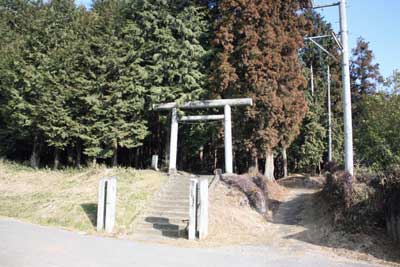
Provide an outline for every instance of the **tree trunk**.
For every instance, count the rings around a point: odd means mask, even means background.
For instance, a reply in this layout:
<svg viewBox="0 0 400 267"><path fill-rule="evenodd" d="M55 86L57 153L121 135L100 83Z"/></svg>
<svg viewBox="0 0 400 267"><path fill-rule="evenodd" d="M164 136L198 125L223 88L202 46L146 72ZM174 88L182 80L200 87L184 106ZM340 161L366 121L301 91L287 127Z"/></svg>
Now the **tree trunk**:
<svg viewBox="0 0 400 267"><path fill-rule="evenodd" d="M268 151L265 156L265 171L264 176L265 174L266 178L272 181L275 181L274 174L274 160L273 153L272 151Z"/></svg>
<svg viewBox="0 0 400 267"><path fill-rule="evenodd" d="M40 157L39 152L40 154L40 146L37 135L34 138L33 148L32 151L30 159L30 165L31 167L36 169L39 167Z"/></svg>
<svg viewBox="0 0 400 267"><path fill-rule="evenodd" d="M287 151L286 147L283 147L282 150L283 165L284 177L285 179L288 175L287 156Z"/></svg>
<svg viewBox="0 0 400 267"><path fill-rule="evenodd" d="M70 146L67 150L67 162L69 166L74 165L73 150L72 146L71 148Z"/></svg>
<svg viewBox="0 0 400 267"><path fill-rule="evenodd" d="M218 151L216 147L214 150L214 168L213 166L214 170L217 169L218 161Z"/></svg>
<svg viewBox="0 0 400 267"><path fill-rule="evenodd" d="M259 171L259 164L258 157L256 156L254 157L252 157L251 160L250 167L249 165L248 172L251 174L260 172Z"/></svg>
<svg viewBox="0 0 400 267"><path fill-rule="evenodd" d="M321 166L321 162L319 162L318 167L318 174L321 175L321 170L322 170Z"/></svg>
<svg viewBox="0 0 400 267"><path fill-rule="evenodd" d="M76 166L77 168L81 168L81 151L82 153L81 149L82 151L81 145L82 144L78 143L76 145Z"/></svg>
<svg viewBox="0 0 400 267"><path fill-rule="evenodd" d="M135 168L138 169L139 169L139 147L138 147L136 148L135 148L134 163Z"/></svg>
<svg viewBox="0 0 400 267"><path fill-rule="evenodd" d="M53 165L54 170L57 170L59 167L59 156L60 152L58 148L55 148L54 151L54 167Z"/></svg>
<svg viewBox="0 0 400 267"><path fill-rule="evenodd" d="M206 169L204 167L204 146L201 146L200 149L199 154L200 166L201 170L202 170Z"/></svg>
<svg viewBox="0 0 400 267"><path fill-rule="evenodd" d="M134 160L134 154L133 149L129 149L128 152L129 167L132 167L132 164Z"/></svg>
<svg viewBox="0 0 400 267"><path fill-rule="evenodd" d="M118 146L115 142L113 149L113 152L112 167L116 167L118 164Z"/></svg>
<svg viewBox="0 0 400 267"><path fill-rule="evenodd" d="M91 166L92 168L96 167L97 163L97 158L96 157L92 157L91 162Z"/></svg>

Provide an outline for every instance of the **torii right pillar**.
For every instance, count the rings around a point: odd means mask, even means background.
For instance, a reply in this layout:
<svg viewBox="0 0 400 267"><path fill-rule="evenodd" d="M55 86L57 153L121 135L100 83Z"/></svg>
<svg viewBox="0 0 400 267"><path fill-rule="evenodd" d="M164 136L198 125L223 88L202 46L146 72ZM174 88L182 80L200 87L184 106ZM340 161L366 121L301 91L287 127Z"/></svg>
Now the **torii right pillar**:
<svg viewBox="0 0 400 267"><path fill-rule="evenodd" d="M232 133L231 112L231 108L229 105L225 105L224 108L224 132L225 158L225 172L228 173L233 173L233 166L232 145Z"/></svg>

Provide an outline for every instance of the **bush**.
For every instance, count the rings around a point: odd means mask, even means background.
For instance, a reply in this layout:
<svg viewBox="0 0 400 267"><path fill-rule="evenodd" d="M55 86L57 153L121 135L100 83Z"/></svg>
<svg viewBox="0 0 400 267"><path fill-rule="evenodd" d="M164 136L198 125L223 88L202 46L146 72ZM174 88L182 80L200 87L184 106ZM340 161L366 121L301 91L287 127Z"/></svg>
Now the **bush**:
<svg viewBox="0 0 400 267"><path fill-rule="evenodd" d="M365 230L371 227L384 227L384 197L382 185L379 175L368 170L358 170L356 177L353 180L350 174L342 171L331 172L327 172L326 177L326 182L323 189L323 194L334 213L334 222L338 227L342 227L352 231Z"/></svg>
<svg viewBox="0 0 400 267"><path fill-rule="evenodd" d="M254 207L259 213L264 214L266 213L268 208L267 201L267 187L266 182L267 184L267 179L263 176L259 174L257 175L243 175L229 174L227 175L222 175L221 180L229 185L233 186L237 188L243 192L247 197L252 207Z"/></svg>

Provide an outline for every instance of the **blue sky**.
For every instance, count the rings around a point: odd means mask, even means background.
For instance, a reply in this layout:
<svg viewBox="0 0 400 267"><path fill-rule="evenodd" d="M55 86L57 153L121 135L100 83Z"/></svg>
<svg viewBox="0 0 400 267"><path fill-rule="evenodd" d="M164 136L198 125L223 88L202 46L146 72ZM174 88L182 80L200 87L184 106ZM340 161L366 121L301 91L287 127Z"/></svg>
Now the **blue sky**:
<svg viewBox="0 0 400 267"><path fill-rule="evenodd" d="M93 1L90 0L75 0L75 2L79 5L84 5L88 7L89 7L91 2Z"/></svg>
<svg viewBox="0 0 400 267"><path fill-rule="evenodd" d="M374 52L375 56L375 61L380 64L381 74L386 77L392 74L393 70L400 69L400 0L348 0L348 13L350 48L355 47L357 38L361 36L365 39L370 42L370 46ZM319 11L333 26L337 33L339 30L339 21L338 8L334 7L324 9ZM336 2L339 0L314 0L316 4ZM76 0L77 4L83 4L89 7L91 0Z"/></svg>
<svg viewBox="0 0 400 267"><path fill-rule="evenodd" d="M400 0L348 0L348 9L349 45L351 48L355 47L357 38L361 36L365 39L370 42L370 46L375 55L375 61L380 64L380 68L382 75L386 77L392 74L393 70L400 69ZM338 8L333 7L318 11L333 25L336 32L339 32L339 21ZM314 0L316 4L337 2L337 0Z"/></svg>

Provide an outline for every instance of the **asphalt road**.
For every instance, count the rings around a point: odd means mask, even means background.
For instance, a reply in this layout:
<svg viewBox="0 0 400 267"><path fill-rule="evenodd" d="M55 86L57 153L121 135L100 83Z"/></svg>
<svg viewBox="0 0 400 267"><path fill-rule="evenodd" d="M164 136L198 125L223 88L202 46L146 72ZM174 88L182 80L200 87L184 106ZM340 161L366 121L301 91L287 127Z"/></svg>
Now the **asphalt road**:
<svg viewBox="0 0 400 267"><path fill-rule="evenodd" d="M168 267L191 266L227 266L231 267L240 266L287 267L297 267L301 266L310 267L371 267L377 265L359 262L355 262L342 258L326 254L309 252L285 251L276 248L264 247L239 246L216 248L181 248L163 245L145 243L94 236L89 236L49 227L45 227L3 218L0 222L0 267L106 267L159 266Z"/></svg>

